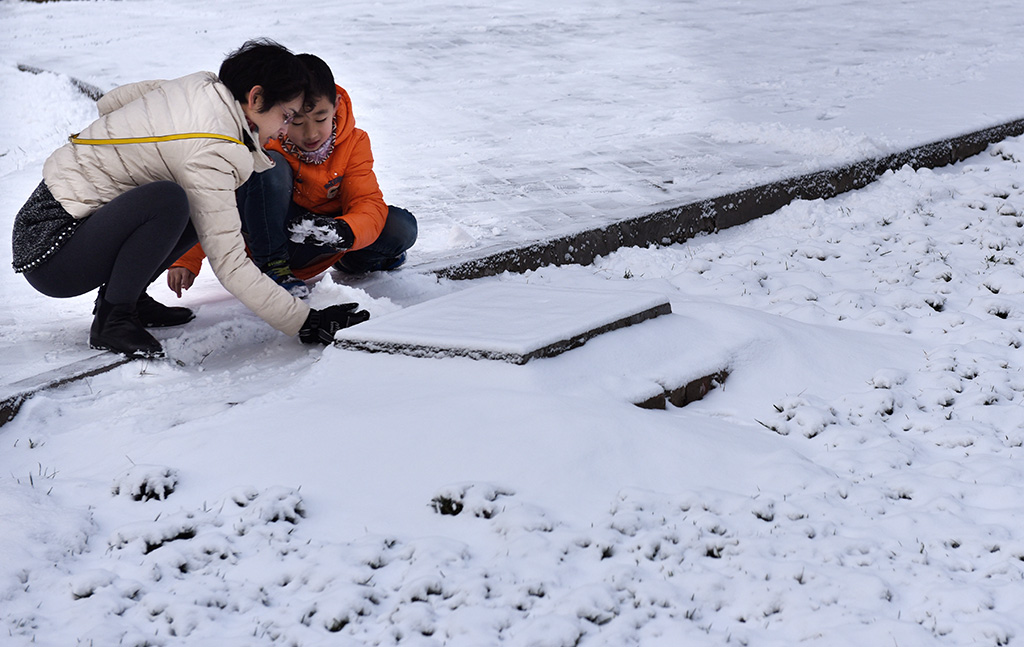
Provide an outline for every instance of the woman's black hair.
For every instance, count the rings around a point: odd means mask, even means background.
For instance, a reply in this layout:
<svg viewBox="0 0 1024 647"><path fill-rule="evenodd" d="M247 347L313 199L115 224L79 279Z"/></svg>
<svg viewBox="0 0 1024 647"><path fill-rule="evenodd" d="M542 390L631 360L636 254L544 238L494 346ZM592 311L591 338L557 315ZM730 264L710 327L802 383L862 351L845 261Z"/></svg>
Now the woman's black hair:
<svg viewBox="0 0 1024 647"><path fill-rule="evenodd" d="M303 53L296 55L307 70L308 84L306 91L306 109L310 110L319 98L323 97L333 104L337 96L337 90L333 74L329 66L320 58L312 54Z"/></svg>
<svg viewBox="0 0 1024 647"><path fill-rule="evenodd" d="M250 90L257 85L262 87L262 101L258 112L266 112L279 103L290 101L303 94L307 85L307 74L305 65L288 49L270 39L261 38L247 41L240 48L229 54L220 67L219 77L239 103L246 104Z"/></svg>

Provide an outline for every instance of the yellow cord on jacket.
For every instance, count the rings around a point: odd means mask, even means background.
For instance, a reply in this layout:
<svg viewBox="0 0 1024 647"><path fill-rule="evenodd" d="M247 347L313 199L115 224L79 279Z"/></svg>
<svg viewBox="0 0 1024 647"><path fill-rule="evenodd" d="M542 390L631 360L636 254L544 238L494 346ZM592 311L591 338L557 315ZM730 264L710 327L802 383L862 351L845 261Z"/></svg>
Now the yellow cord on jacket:
<svg viewBox="0 0 1024 647"><path fill-rule="evenodd" d="M229 141L243 146L243 142L233 137L216 133L181 133L177 134L158 136L100 139L87 139L79 138L77 134L70 136L69 139L70 143L85 145L110 145L144 143L155 143L187 139L209 138Z"/></svg>

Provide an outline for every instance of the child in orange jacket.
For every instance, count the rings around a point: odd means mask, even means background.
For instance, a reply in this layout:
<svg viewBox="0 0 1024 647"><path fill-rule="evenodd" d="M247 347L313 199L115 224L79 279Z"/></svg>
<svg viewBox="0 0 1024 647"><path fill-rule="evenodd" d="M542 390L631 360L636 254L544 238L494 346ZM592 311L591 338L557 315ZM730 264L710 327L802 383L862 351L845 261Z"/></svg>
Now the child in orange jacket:
<svg viewBox="0 0 1024 647"><path fill-rule="evenodd" d="M236 196L252 260L267 274L295 296L306 296L309 292L303 280L312 278L333 266L349 274L394 269L404 263L407 251L417 239L416 217L402 208L386 205L373 170L373 160L368 133L356 127L350 99L346 91L335 83L331 70L323 60L311 54L299 54L310 75L305 109L290 122L286 136L265 146L276 167L252 177ZM168 274L168 286L178 294L190 287L201 266L203 252L198 245L174 263Z"/></svg>

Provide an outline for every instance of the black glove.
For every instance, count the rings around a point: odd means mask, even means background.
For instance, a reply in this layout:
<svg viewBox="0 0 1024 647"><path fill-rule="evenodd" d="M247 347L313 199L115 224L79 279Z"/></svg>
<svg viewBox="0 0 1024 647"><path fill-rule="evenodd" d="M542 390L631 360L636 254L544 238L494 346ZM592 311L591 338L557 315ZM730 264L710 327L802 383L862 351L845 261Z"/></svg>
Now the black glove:
<svg viewBox="0 0 1024 647"><path fill-rule="evenodd" d="M345 251L351 248L354 243L354 235L350 226L344 220L307 212L300 217L293 219L288 226L291 242L321 247L328 247L341 251Z"/></svg>
<svg viewBox="0 0 1024 647"><path fill-rule="evenodd" d="M333 343L335 334L338 330L369 320L370 316L366 310L355 310L359 307L357 303L347 303L339 305L330 306L321 310L311 310L298 334L300 340L304 343L320 343L326 345Z"/></svg>

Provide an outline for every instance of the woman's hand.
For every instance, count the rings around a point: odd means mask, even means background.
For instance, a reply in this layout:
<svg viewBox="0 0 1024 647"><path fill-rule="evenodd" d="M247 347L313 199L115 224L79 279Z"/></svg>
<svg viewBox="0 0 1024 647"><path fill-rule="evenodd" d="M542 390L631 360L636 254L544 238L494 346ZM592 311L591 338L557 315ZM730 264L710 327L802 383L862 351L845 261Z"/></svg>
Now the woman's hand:
<svg viewBox="0 0 1024 647"><path fill-rule="evenodd" d="M196 275L186 268L180 267L172 267L167 270L167 284L171 291L175 292L178 298L181 298L182 292L187 290L193 285Z"/></svg>

